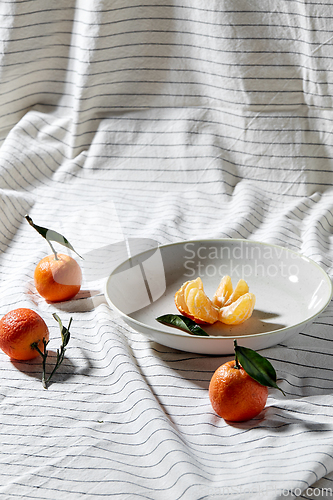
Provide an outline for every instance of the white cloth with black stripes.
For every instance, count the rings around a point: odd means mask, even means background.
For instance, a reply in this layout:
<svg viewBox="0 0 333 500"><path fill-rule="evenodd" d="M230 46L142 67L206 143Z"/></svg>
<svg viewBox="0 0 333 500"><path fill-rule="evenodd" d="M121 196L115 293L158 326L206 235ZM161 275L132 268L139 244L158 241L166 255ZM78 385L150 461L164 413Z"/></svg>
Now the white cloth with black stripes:
<svg viewBox="0 0 333 500"><path fill-rule="evenodd" d="M332 122L333 58L332 6L330 2L281 1L275 4L267 0L210 2L206 0L147 1L65 0L8 0L1 2L0 101L0 212L0 314L20 306L34 309L46 320L51 332L50 351L59 347L59 332L51 314L57 311L65 325L73 315L72 336L61 371L47 392L42 387L40 362L16 363L0 353L1 439L0 498L59 499L100 498L178 500L233 498L239 500L328 497L333 488L333 383L332 360L333 309L331 305L314 323L286 343L262 351L274 365L286 396L271 389L264 415L246 423L231 426L213 413L206 391L213 371L228 358L185 353L156 344L130 329L107 305L101 292L103 273L86 272L81 293L69 303L51 304L38 297L33 284L34 266L50 249L23 219L27 212L37 224L59 230L83 254L129 238L152 238L161 244L188 239L244 238L286 246L313 259L332 276L333 178Z"/></svg>

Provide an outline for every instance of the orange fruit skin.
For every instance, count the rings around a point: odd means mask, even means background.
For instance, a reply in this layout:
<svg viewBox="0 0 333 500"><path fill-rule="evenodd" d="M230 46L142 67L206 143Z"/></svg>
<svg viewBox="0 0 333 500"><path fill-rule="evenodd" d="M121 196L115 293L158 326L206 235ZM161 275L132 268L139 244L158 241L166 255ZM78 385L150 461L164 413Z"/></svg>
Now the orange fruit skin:
<svg viewBox="0 0 333 500"><path fill-rule="evenodd" d="M0 347L5 354L16 360L28 360L36 358L40 353L31 347L32 343L37 342L40 350L44 352L43 337L47 342L49 339L49 331L47 326L43 319L38 314L32 310L27 308L18 308L7 313L0 321Z"/></svg>
<svg viewBox="0 0 333 500"><path fill-rule="evenodd" d="M34 281L37 292L47 301L54 302L66 301L74 297L80 291L82 280L82 273L79 264L70 256L63 254L57 254L58 261L53 254L42 259L36 266L34 274Z"/></svg>
<svg viewBox="0 0 333 500"><path fill-rule="evenodd" d="M266 404L268 395L268 388L260 384L249 376L243 368L235 368L235 359L222 365L216 370L211 379L209 387L209 398L214 411L225 420L239 422L249 420L258 415L264 408Z"/></svg>

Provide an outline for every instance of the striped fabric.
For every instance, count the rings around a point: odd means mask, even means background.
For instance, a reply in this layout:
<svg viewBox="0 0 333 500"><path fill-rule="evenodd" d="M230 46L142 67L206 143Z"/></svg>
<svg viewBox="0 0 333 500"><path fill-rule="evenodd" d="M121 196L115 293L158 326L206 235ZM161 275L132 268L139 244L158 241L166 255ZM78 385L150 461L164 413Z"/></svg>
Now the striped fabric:
<svg viewBox="0 0 333 500"><path fill-rule="evenodd" d="M59 329L51 314L57 312L66 325L73 316L72 336L62 368L47 392L41 387L41 361L15 362L0 353L1 438L0 497L6 499L104 499L187 500L313 498L333 496L333 385L332 362L333 309L330 305L317 320L288 342L261 351L274 365L286 396L271 388L264 414L246 423L230 425L213 412L208 397L208 384L215 369L231 357L201 355L178 351L159 345L130 329L107 304L102 293L106 273L85 262L83 289L73 301L57 304L46 303L34 290L33 274L36 263L50 251L45 241L24 221L27 212L36 223L64 233L82 256L127 238L152 238L161 244L190 239L219 238L246 238L285 246L311 257L332 277L333 179L333 13L331 1L207 0L75 0L1 0L0 5L0 211L0 315L20 306L35 309L49 325L51 355L59 346Z"/></svg>

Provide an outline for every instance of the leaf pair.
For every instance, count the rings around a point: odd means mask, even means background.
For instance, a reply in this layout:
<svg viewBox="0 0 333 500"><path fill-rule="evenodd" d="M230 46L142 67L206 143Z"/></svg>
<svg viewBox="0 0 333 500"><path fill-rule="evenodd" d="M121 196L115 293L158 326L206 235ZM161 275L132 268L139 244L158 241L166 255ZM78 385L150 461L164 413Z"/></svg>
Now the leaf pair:
<svg viewBox="0 0 333 500"><path fill-rule="evenodd" d="M59 367L64 359L65 351L70 339L70 329L72 318L70 318L69 324L67 328L63 325L61 320L57 314L53 312L53 317L58 323L60 328L61 334L62 343L59 350L57 348L57 357L56 362L53 369L51 373L47 378L46 373L46 361L48 357L48 353L47 348L48 342L43 337L43 344L44 348L42 352L38 346L38 342L34 342L31 346L34 350L35 348L41 356L43 360L43 368L42 383L44 388L47 389L52 377Z"/></svg>

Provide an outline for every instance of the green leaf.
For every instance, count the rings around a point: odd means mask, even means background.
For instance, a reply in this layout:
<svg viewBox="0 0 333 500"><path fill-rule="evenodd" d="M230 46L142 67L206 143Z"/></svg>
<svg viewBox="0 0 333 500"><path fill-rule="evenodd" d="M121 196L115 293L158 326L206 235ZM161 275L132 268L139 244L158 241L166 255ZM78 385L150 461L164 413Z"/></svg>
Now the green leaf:
<svg viewBox="0 0 333 500"><path fill-rule="evenodd" d="M157 321L168 326L174 327L184 331L195 335L204 336L209 336L208 333L203 330L199 325L189 318L181 315L167 314L156 318Z"/></svg>
<svg viewBox="0 0 333 500"><path fill-rule="evenodd" d="M264 357L259 354L255 351L251 349L244 347L238 346L236 339L234 343L236 362L239 361L241 365L248 375L255 380L261 384L265 386L277 388L285 395L282 389L280 389L276 382L276 373L274 368L270 362Z"/></svg>
<svg viewBox="0 0 333 500"><path fill-rule="evenodd" d="M63 325L61 320L59 316L55 313L53 313L53 317L55 318L58 323L60 328L62 341L63 347L65 347L68 345L70 338L70 329L69 331L72 322L72 318L70 318L69 324L67 328L64 326Z"/></svg>
<svg viewBox="0 0 333 500"><path fill-rule="evenodd" d="M50 241L54 241L68 248L73 251L81 258L82 258L76 251L70 243L64 236L57 232L41 226L34 224L30 216L26 214L25 218L28 222L41 236L47 240L55 254L56 256L56 253L51 244Z"/></svg>

